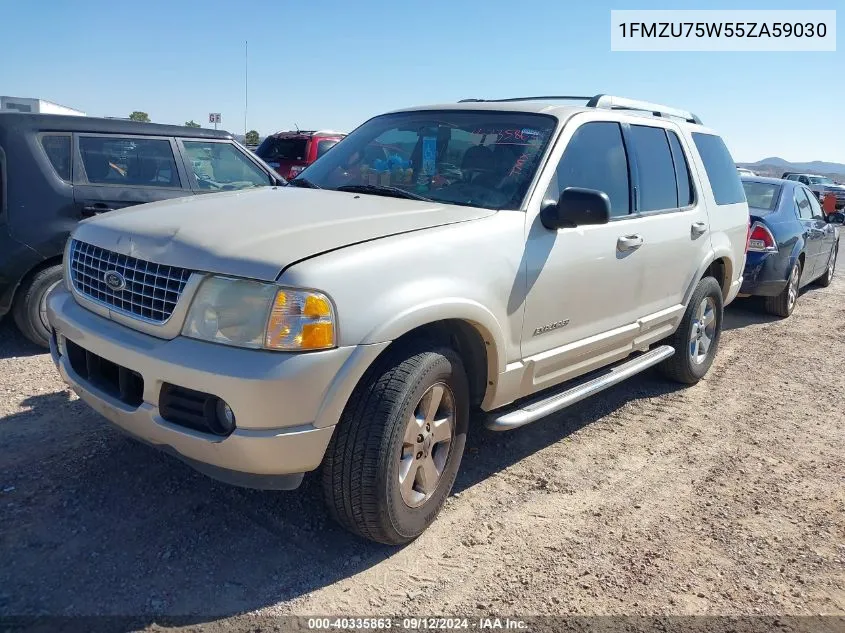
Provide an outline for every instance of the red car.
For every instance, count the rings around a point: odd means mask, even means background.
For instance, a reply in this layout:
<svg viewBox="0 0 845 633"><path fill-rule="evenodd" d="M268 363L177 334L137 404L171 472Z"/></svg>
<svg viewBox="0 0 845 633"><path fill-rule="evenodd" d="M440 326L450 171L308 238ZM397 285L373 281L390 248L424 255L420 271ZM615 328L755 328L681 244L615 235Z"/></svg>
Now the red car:
<svg viewBox="0 0 845 633"><path fill-rule="evenodd" d="M323 154L345 137L345 134L327 130L319 131L308 131L299 130L282 132L267 136L255 151L257 155L286 179L292 179Z"/></svg>

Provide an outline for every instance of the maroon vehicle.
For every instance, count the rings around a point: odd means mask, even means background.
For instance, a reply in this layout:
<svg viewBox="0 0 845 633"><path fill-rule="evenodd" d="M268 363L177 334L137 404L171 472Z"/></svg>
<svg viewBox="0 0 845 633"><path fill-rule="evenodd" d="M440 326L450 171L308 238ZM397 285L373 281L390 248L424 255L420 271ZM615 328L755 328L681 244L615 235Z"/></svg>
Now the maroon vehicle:
<svg viewBox="0 0 845 633"><path fill-rule="evenodd" d="M319 131L308 131L298 130L281 132L266 137L255 151L259 157L286 179L292 179L347 135L341 133L327 130Z"/></svg>

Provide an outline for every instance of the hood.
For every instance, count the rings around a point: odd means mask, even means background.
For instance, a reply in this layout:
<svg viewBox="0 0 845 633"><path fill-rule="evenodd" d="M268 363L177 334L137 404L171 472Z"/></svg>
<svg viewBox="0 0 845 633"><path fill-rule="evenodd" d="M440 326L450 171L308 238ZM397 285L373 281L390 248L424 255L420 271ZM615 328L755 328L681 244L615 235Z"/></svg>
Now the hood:
<svg viewBox="0 0 845 633"><path fill-rule="evenodd" d="M845 186L837 184L826 184L822 185L815 185L821 188L826 191L841 191L845 190Z"/></svg>
<svg viewBox="0 0 845 633"><path fill-rule="evenodd" d="M268 281L274 281L283 269L296 261L345 246L407 232L485 217L496 213L491 210L370 195L290 187L279 187L192 196L141 205L102 215L80 223L73 234L74 238L126 255L160 264Z"/></svg>

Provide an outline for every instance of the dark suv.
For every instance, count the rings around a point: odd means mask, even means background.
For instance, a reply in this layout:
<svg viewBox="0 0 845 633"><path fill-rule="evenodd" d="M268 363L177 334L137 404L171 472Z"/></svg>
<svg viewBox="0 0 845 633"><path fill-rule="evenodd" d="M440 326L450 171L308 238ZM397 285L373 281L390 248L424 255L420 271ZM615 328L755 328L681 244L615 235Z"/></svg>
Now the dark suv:
<svg viewBox="0 0 845 633"><path fill-rule="evenodd" d="M147 123L84 117L0 112L0 317L11 311L21 332L32 341L47 348L50 334L46 320L46 294L62 281L61 260L67 237L79 220L119 208L193 194L287 184L273 170L239 144L227 132Z"/></svg>
<svg viewBox="0 0 845 633"><path fill-rule="evenodd" d="M256 154L285 178L292 179L347 135L332 131L308 131L298 130L281 132L266 137L256 150Z"/></svg>

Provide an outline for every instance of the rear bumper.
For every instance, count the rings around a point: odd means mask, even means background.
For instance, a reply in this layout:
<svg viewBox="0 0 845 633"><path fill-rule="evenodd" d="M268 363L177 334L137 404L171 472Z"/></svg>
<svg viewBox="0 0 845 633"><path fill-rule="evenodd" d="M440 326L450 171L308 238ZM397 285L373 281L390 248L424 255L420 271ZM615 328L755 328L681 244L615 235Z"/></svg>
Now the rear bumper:
<svg viewBox="0 0 845 633"><path fill-rule="evenodd" d="M743 282L740 293L744 295L767 296L777 296L783 291L787 283L791 263L790 258L778 253L766 253L748 252L745 267L743 274Z"/></svg>

